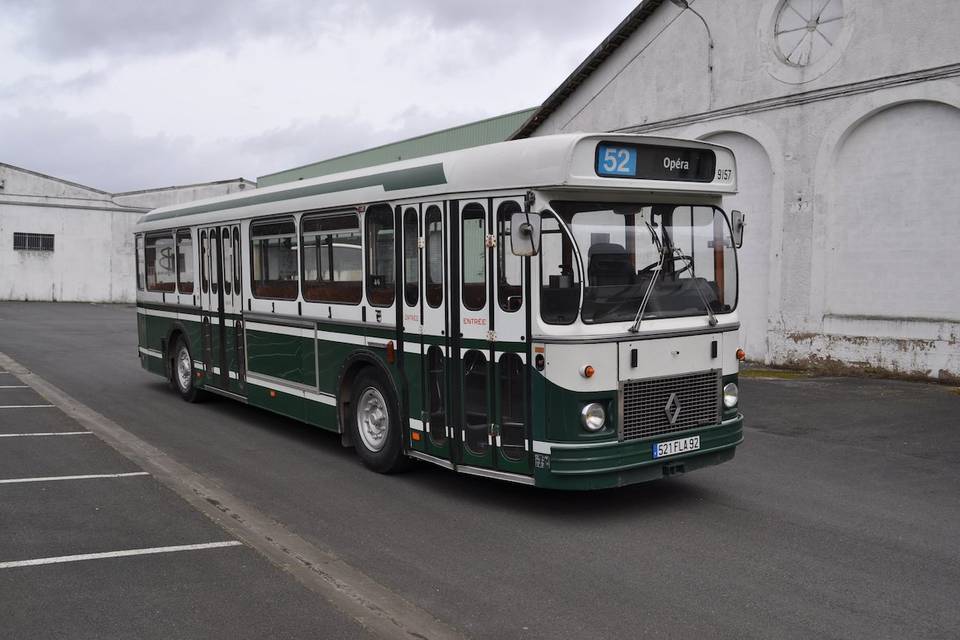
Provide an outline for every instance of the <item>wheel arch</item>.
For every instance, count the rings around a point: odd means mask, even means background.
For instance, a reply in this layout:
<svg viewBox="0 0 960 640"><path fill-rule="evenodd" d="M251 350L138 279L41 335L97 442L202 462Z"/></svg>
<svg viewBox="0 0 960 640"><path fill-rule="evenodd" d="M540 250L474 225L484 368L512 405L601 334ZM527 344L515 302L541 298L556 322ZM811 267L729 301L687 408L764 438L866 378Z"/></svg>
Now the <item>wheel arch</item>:
<svg viewBox="0 0 960 640"><path fill-rule="evenodd" d="M342 363L338 376L337 384L336 403L338 425L341 436L341 442L344 447L350 447L354 446L348 423L353 384L360 372L368 368L374 369L386 383L392 392L397 403L400 416L404 447L405 452L406 433L409 424L408 415L408 410L405 399L406 382L401 371L391 371L379 356L368 349L362 349L354 352Z"/></svg>

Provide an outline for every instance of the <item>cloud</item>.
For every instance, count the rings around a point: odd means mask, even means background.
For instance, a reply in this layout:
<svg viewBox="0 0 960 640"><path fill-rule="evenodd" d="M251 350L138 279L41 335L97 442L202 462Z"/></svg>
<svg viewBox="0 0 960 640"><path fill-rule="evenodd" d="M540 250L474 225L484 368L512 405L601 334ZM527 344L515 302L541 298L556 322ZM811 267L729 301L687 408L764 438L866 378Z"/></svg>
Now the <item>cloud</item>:
<svg viewBox="0 0 960 640"><path fill-rule="evenodd" d="M371 31L410 19L443 31L481 31L485 37L480 40L502 47L511 42L522 47L524 38L540 36L559 39L569 38L572 24L579 30L591 32L598 27L611 29L632 7L632 1L584 2L580 0L486 0L480 3L475 0L342 0L323 2L302 0L167 0L163 2L133 2L126 0L6 0L6 19L20 22L21 44L42 59L59 60L103 54L118 56L151 56L209 48L230 48L252 39L272 38L308 42L356 25Z"/></svg>
<svg viewBox="0 0 960 640"><path fill-rule="evenodd" d="M242 136L220 139L211 144L187 135L137 135L128 116L107 113L85 116L72 116L65 112L46 109L25 109L10 117L0 119L0 139L4 140L3 162L30 169L110 192L116 192L244 177L254 179L262 175L433 131L462 121L463 114L454 113L437 116L415 109L407 110L391 129L378 129L355 119L324 116L307 123L303 122Z"/></svg>

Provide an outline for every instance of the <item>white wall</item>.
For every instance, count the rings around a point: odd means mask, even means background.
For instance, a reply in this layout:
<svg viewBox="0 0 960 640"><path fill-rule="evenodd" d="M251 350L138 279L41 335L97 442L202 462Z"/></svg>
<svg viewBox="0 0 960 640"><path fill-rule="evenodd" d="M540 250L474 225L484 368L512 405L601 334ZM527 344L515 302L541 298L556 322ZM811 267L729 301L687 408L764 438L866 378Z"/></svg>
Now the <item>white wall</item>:
<svg viewBox="0 0 960 640"><path fill-rule="evenodd" d="M707 31L697 17L667 2L535 132L618 130L708 139L732 147L738 158L740 193L727 204L748 213L745 245L740 255L743 341L751 359L775 363L832 363L877 367L931 377L960 376L960 221L960 40L954 35L960 20L960 2L946 0L906 3L895 0L842 0L846 18L835 46L822 60L802 68L785 64L776 54L772 31L779 0L698 0L693 5L705 18L714 40L712 77L707 71Z"/></svg>
<svg viewBox="0 0 960 640"><path fill-rule="evenodd" d="M135 300L133 228L140 215L155 207L233 192L243 188L252 188L252 183L240 180L170 188L114 195L19 168L0 164L0 261L0 300L127 302ZM53 252L13 250L14 232L54 234Z"/></svg>

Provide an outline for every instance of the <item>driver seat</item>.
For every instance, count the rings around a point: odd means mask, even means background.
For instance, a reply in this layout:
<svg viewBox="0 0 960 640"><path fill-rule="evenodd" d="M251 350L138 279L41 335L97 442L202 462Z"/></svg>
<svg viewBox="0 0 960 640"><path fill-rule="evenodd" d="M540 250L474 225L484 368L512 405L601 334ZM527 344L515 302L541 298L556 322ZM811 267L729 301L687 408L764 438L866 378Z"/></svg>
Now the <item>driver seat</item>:
<svg viewBox="0 0 960 640"><path fill-rule="evenodd" d="M635 283L636 275L634 267L625 248L621 245L614 243L598 243L590 246L588 253L588 282L590 286L617 285L630 285Z"/></svg>

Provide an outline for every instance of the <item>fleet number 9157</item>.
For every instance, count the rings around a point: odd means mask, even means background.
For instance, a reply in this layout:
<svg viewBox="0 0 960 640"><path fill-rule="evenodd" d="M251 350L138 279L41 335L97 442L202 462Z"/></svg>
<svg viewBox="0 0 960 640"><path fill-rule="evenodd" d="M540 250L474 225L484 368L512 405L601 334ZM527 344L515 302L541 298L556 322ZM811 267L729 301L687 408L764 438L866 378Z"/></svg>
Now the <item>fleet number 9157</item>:
<svg viewBox="0 0 960 640"><path fill-rule="evenodd" d="M716 179L720 181L729 181L731 178L733 173L732 169L716 169Z"/></svg>

